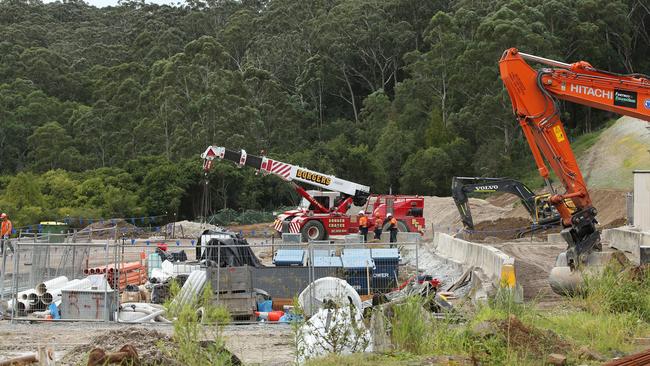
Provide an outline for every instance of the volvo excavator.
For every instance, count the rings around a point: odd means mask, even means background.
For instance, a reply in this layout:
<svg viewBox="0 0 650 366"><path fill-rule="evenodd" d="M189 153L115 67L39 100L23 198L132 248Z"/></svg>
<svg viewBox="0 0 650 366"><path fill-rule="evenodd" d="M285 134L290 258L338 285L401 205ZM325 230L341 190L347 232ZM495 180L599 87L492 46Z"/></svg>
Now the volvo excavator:
<svg viewBox="0 0 650 366"><path fill-rule="evenodd" d="M560 213L562 228L561 235L568 245L567 250L558 257L556 267L562 265L574 271L582 265L591 252L603 250L597 227L597 212L592 203L587 186L577 163L561 120L558 100L564 100L628 116L650 121L650 77L640 74L621 74L600 70L583 60L570 64L520 52L515 48L510 48L503 53L499 63L500 75L511 100L514 114L526 138L539 172L552 192L549 201ZM556 192L550 184L548 163L564 187L564 192ZM544 65L538 69L532 68L531 63ZM571 202L575 207L575 211L571 210L567 202Z"/></svg>
<svg viewBox="0 0 650 366"><path fill-rule="evenodd" d="M464 177L452 177L452 196L460 214L462 223L467 230L474 230L474 225L470 207L468 195L475 193L494 193L498 192L511 194L517 196L531 217L533 225L522 229L517 236L522 236L533 231L556 226L560 224L560 217L558 212L549 202L550 194L544 194L537 195L524 184L514 179L506 178Z"/></svg>

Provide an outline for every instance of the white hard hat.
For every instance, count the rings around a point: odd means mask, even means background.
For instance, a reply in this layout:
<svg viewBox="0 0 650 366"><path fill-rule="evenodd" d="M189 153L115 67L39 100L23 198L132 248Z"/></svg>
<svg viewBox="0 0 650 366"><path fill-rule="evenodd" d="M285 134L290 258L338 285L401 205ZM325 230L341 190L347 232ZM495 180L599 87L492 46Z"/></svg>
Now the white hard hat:
<svg viewBox="0 0 650 366"><path fill-rule="evenodd" d="M360 210L362 211L359 211L360 216L361 215L365 214L364 210Z"/></svg>
<svg viewBox="0 0 650 366"><path fill-rule="evenodd" d="M388 212L387 215L387 217L392 217L392 213L390 212Z"/></svg>

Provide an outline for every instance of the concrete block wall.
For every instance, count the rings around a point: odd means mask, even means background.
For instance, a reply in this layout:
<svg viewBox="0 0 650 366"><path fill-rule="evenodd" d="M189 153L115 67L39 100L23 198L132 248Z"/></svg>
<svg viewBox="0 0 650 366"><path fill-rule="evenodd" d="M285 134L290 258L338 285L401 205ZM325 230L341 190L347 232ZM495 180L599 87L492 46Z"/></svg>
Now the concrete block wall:
<svg viewBox="0 0 650 366"><path fill-rule="evenodd" d="M514 259L496 248L486 245L470 242L460 239L455 238L447 234L436 232L434 235L434 246L437 253L446 258L462 264L467 267L473 266L481 270L482 274L491 282L494 287L500 287L502 270L504 265L515 265Z"/></svg>
<svg viewBox="0 0 650 366"><path fill-rule="evenodd" d="M634 226L642 231L650 232L650 170L636 170L634 173Z"/></svg>
<svg viewBox="0 0 650 366"><path fill-rule="evenodd" d="M623 252L629 260L639 266L640 263L640 246L650 246L650 232L644 232L628 227L622 227L611 229L603 230L601 236L603 241L609 243L609 246Z"/></svg>

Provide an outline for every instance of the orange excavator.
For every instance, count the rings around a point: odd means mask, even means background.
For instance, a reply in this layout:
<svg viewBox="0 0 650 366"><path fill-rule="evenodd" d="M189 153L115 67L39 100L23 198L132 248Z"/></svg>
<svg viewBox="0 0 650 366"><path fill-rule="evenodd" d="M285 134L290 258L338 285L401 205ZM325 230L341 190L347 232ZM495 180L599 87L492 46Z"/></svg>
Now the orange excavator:
<svg viewBox="0 0 650 366"><path fill-rule="evenodd" d="M561 235L568 244L566 254L566 264L573 271L592 251L601 251L600 234L596 227L596 210L593 206L588 190L570 145L561 120L558 99L572 102L650 121L650 77L639 74L619 74L597 69L587 62L581 61L570 64L552 60L520 52L514 47L504 52L499 63L501 77L511 99L513 110L527 140L540 174L549 186L549 171L543 159L548 163L564 186L565 193L554 192L549 200L560 214L563 228ZM541 64L546 66L536 70L529 63Z"/></svg>

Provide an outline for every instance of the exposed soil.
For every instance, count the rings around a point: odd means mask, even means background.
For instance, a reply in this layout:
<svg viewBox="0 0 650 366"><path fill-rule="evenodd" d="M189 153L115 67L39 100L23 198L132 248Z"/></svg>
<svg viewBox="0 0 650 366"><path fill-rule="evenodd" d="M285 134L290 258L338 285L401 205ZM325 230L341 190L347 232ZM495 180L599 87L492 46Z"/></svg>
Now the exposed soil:
<svg viewBox="0 0 650 366"><path fill-rule="evenodd" d="M133 344L142 360L150 362L160 356L169 360L155 345L160 339L165 344L169 344L174 329L170 326L161 325L148 327L110 323L101 323L47 322L35 324L22 323L12 324L7 321L0 321L0 360L31 354L37 351L38 346L52 346L55 352L55 358L59 360L64 358L63 362L57 361L57 365L85 365L86 354L95 347L105 348L109 351L117 351L125 344ZM276 324L227 326L223 331L226 348L247 365L260 365L283 366L291 363L294 359L293 348L291 344L292 335L291 326ZM158 364L165 365L173 364L164 362Z"/></svg>
<svg viewBox="0 0 650 366"><path fill-rule="evenodd" d="M565 354L571 349L571 345L565 341L552 331L539 329L523 324L515 315L511 315L508 319L497 322L496 326L501 336L503 336L511 347L523 356L531 356L538 359L544 359L548 354L553 353Z"/></svg>
<svg viewBox="0 0 650 366"><path fill-rule="evenodd" d="M170 337L155 330L139 327L131 327L127 328L110 330L91 338L88 344L78 345L65 354L61 361L62 364L78 365L85 364L89 352L93 349L98 347L103 349L108 352L116 352L123 346L129 344L134 346L140 358L144 365L159 365L163 364L168 365L177 364L166 352L171 352L175 349L175 344ZM162 350L169 350L165 352Z"/></svg>
<svg viewBox="0 0 650 366"><path fill-rule="evenodd" d="M561 243L555 244L550 244L546 242L533 242L517 241L519 242L495 243L490 245L515 258L515 262L517 282L523 287L524 293L524 300L537 302L538 307L548 307L562 301L562 297L554 293L550 287L548 281L548 276L555 263L556 256L566 249L566 245Z"/></svg>
<svg viewBox="0 0 650 366"><path fill-rule="evenodd" d="M151 234L145 232L144 230L122 219L117 219L115 220L107 220L100 222L95 222L85 227L77 232L77 236L87 236L93 239L108 239L118 237L123 234L130 238L134 237L137 238L142 238L147 237Z"/></svg>
<svg viewBox="0 0 650 366"><path fill-rule="evenodd" d="M424 216L427 222L427 228L424 239L431 239L434 232L442 232L451 234L455 234L462 230L463 228L459 212L452 197L434 197L424 197L425 201ZM486 200L475 198L470 198L469 203L474 223L477 224L486 221L495 220L506 217L512 217L511 212L513 209L512 205L501 207L492 204ZM518 216L529 221L528 214L524 211L523 215Z"/></svg>
<svg viewBox="0 0 650 366"><path fill-rule="evenodd" d="M488 238L496 238L504 240L516 239L521 231L525 230L531 226L531 222L529 219L516 217L514 218L501 218L494 220L481 222L475 225L474 230L466 232L464 236L469 240L482 240Z"/></svg>

